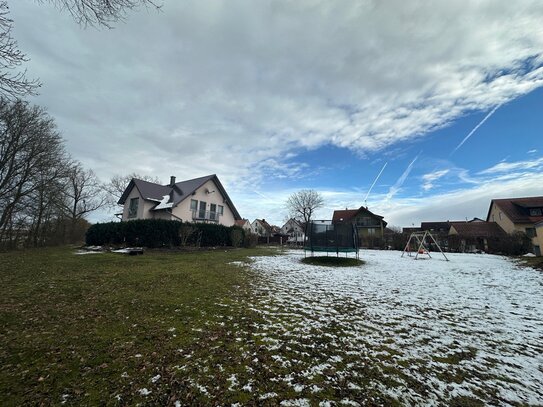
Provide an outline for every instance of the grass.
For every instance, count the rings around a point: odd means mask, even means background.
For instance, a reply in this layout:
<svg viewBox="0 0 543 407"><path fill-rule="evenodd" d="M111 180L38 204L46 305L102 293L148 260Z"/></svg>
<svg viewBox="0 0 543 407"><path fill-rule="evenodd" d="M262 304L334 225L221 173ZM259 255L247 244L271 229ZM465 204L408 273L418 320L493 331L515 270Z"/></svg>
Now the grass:
<svg viewBox="0 0 543 407"><path fill-rule="evenodd" d="M477 349L455 344L440 347L438 351L414 355L404 354L399 346L413 339L412 330L395 320L376 321L363 302L354 297L339 295L327 280L335 271L310 268L306 277L321 273L323 288L313 292L303 283L295 289L302 275L288 272L288 257L262 260L256 263L273 264L273 259L284 263L277 275L293 277L275 283L266 272L252 270L244 265L252 261L249 257L277 254L277 250L268 248L190 252L173 252L146 251L142 257L109 253L77 256L69 247L0 254L0 405L5 406L38 405L109 405L175 406L177 401L182 405L277 405L282 401L304 399L317 406L320 401L358 402L362 405L401 405L417 399L406 395L406 388L423 398L434 396L443 404L460 405L500 404L493 374L471 367L478 355ZM428 377L456 386L468 383L491 383L469 397L444 394L436 396ZM357 270L337 270L335 274L351 278L361 275ZM354 259L323 257L314 259L334 262ZM301 268L296 257L294 268Z"/></svg>
<svg viewBox="0 0 543 407"><path fill-rule="evenodd" d="M365 263L360 259L331 256L314 256L312 257L307 257L301 260L304 264L321 266L334 267L350 267L359 266Z"/></svg>
<svg viewBox="0 0 543 407"><path fill-rule="evenodd" d="M89 405L115 404L118 397L123 405L141 402L166 405L177 398L184 403L198 403L198 397L188 386L185 374L181 375L175 367L192 355L210 353L205 348L212 342L217 343L223 356L236 346L234 338L224 337L224 330L217 318L239 320L241 316L232 314L235 310L221 305L244 295L248 274L230 261L247 261L247 256L271 254L270 249L253 249L188 253L147 253L141 257L112 254L74 255L71 249L57 248L0 254L0 391L3 406L60 404L63 400L72 405L84 404ZM145 387L152 393L145 398L138 393ZM155 383L150 378L159 376Z"/></svg>
<svg viewBox="0 0 543 407"><path fill-rule="evenodd" d="M523 265L531 267L535 269L543 270L543 257L539 256L540 257L527 257L521 256L523 257L518 257L519 260Z"/></svg>

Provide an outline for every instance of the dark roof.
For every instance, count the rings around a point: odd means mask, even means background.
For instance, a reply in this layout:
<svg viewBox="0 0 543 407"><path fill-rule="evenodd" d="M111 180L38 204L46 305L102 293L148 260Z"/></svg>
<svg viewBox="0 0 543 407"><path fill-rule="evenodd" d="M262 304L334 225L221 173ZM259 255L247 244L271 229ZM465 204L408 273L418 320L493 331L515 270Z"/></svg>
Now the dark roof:
<svg viewBox="0 0 543 407"><path fill-rule="evenodd" d="M345 210L335 210L333 214L332 221L334 223L347 221L351 219L358 213L358 209L347 209Z"/></svg>
<svg viewBox="0 0 543 407"><path fill-rule="evenodd" d="M271 225L269 225L269 223L264 220L266 219L255 219L258 220L267 231L271 231L272 229Z"/></svg>
<svg viewBox="0 0 543 407"><path fill-rule="evenodd" d="M132 179L117 204L124 204L133 187L137 188L142 198L146 200L157 201L161 201L165 195L170 195L170 201L176 206L188 197L195 191L209 180L213 180L219 190L225 199L225 201L231 210L236 220L242 219L229 197L216 174L206 176L175 183L173 186L169 185L161 185L154 183L137 179Z"/></svg>
<svg viewBox="0 0 543 407"><path fill-rule="evenodd" d="M408 233L410 234L414 232L418 232L422 230L420 227L405 227L403 228L402 229L402 233Z"/></svg>
<svg viewBox="0 0 543 407"><path fill-rule="evenodd" d="M421 226L420 229L424 231L430 230L431 231L441 231L448 232L450 228L451 224L451 222L447 221L445 222L421 222Z"/></svg>
<svg viewBox="0 0 543 407"><path fill-rule="evenodd" d="M497 237L505 235L507 233L495 222L455 222L450 224L457 232L460 236L471 237Z"/></svg>
<svg viewBox="0 0 543 407"><path fill-rule="evenodd" d="M490 213L493 204L496 204L509 219L514 223L535 223L543 221L543 216L530 216L530 209L541 208L543 211L543 196L537 197L514 198L506 199L492 199L487 216L487 221L489 221Z"/></svg>
<svg viewBox="0 0 543 407"><path fill-rule="evenodd" d="M347 222L349 221L361 213L365 213L372 217L376 218L380 220L383 220L383 216L378 215L373 213L362 205L359 209L355 209L335 210L332 219L332 223ZM387 222L383 221L383 226L387 226Z"/></svg>

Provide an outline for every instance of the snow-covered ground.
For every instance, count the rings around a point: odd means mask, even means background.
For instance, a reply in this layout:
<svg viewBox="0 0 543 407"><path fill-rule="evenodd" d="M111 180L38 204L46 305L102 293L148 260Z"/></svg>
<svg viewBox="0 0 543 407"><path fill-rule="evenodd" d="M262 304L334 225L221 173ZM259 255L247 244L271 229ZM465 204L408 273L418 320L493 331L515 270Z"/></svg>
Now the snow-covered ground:
<svg viewBox="0 0 543 407"><path fill-rule="evenodd" d="M261 338L267 351L275 355L272 359L293 373L277 379L287 381L297 393L318 394L329 386L345 390L345 403L355 402L348 397L364 386L406 404L437 404L468 399L503 405L519 403L543 405L543 273L518 265L503 257L490 255L450 254L448 263L436 254L433 259L416 261L395 251L361 251L361 257L366 263L360 267L336 268L305 265L300 262L304 252L290 251L283 255L270 257L256 257L250 266L256 273L253 298L249 306L261 318L252 335Z"/></svg>

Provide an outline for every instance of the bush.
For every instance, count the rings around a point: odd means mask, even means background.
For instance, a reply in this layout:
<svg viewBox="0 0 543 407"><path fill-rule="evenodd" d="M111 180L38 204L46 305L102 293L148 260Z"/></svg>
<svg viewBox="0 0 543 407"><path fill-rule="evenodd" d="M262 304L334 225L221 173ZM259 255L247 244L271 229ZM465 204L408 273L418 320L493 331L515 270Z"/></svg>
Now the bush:
<svg viewBox="0 0 543 407"><path fill-rule="evenodd" d="M257 246L258 240L258 235L251 233L246 233L244 237L243 246L247 248L253 248Z"/></svg>
<svg viewBox="0 0 543 407"><path fill-rule="evenodd" d="M99 223L91 226L86 233L86 244L91 245L115 245L142 246L151 248L162 247L173 247L183 245L208 247L213 246L233 246L232 236L234 231L241 233L241 241L243 241L244 233L242 229L236 226L228 227L216 224L194 223L156 219L146 219L120 222Z"/></svg>
<svg viewBox="0 0 543 407"><path fill-rule="evenodd" d="M240 247L243 241L243 235L244 233L242 229L238 228L233 228L230 235L231 239L231 245L234 247Z"/></svg>

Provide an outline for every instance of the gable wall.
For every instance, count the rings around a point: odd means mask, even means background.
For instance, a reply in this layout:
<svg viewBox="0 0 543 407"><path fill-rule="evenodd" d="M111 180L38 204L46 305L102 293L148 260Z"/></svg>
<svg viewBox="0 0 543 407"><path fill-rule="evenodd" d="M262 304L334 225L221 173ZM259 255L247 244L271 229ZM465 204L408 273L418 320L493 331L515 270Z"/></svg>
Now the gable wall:
<svg viewBox="0 0 543 407"><path fill-rule="evenodd" d="M123 209L123 213L122 220L124 221L136 219L148 219L154 217L150 210L156 203L144 200L141 196L136 186L134 186L130 192L124 204ZM134 198L139 198L137 216L134 218L129 218L128 215L130 204L130 200Z"/></svg>
<svg viewBox="0 0 543 407"><path fill-rule="evenodd" d="M206 202L206 211L210 211L210 204L217 204L217 211L220 204L224 207L224 214L219 217L219 223L226 226L232 226L235 222L235 218L229 206L224 202L224 198L219 189L213 181L214 180L209 180L199 188L196 190L194 195L188 197L171 210L173 214L184 221L192 222L192 212L190 208L191 199L198 200L198 208L199 210L200 200ZM205 192L206 188L211 191L215 191L214 193L208 194Z"/></svg>

